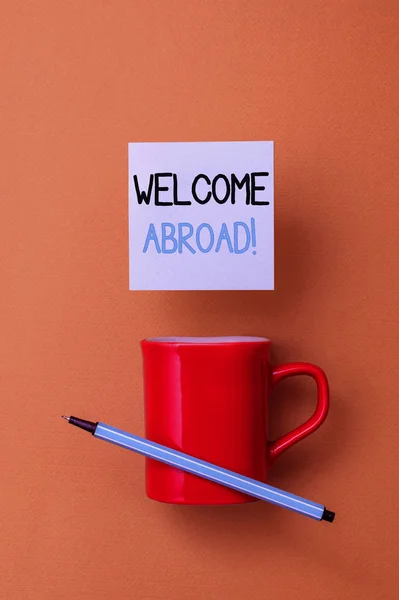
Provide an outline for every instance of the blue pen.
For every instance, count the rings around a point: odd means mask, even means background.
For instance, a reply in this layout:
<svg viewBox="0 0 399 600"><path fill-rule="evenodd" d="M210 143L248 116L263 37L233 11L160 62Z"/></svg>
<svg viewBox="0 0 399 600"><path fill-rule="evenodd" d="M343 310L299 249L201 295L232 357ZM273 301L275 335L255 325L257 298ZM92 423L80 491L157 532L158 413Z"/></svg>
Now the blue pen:
<svg viewBox="0 0 399 600"><path fill-rule="evenodd" d="M90 432L96 437L161 462L251 496L291 510L314 519L330 522L334 520L335 514L324 506L239 474L159 444L99 422L97 423L70 416L70 417L63 416L69 423Z"/></svg>

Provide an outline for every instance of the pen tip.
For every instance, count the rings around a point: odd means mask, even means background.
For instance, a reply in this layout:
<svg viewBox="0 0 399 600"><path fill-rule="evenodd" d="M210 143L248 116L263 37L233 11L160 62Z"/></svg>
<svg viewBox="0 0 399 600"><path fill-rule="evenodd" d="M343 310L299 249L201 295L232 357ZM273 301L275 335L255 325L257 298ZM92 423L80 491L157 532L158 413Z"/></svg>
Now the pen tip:
<svg viewBox="0 0 399 600"><path fill-rule="evenodd" d="M335 513L325 508L322 516L322 520L332 523L335 517Z"/></svg>
<svg viewBox="0 0 399 600"><path fill-rule="evenodd" d="M67 420L69 423L70 417L63 415L62 414L62 418Z"/></svg>

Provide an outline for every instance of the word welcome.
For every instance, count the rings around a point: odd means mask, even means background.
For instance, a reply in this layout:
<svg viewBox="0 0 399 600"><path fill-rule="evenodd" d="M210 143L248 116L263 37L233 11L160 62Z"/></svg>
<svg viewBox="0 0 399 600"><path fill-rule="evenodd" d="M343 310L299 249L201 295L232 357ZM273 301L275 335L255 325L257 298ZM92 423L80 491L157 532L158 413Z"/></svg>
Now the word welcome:
<svg viewBox="0 0 399 600"><path fill-rule="evenodd" d="M254 172L245 174L241 179L233 172L229 177L221 173L217 175L211 180L206 174L200 173L192 180L191 191L192 199L179 200L178 178L176 173L155 173L150 175L146 189L141 189L137 174L133 175L134 188L139 206L143 204L149 205L153 199L154 206L162 206L191 205L193 201L202 206L213 200L218 204L235 204L239 191L243 190L241 196L245 197L245 204L254 206L269 205L269 201L260 199L258 194L266 189L261 179L269 176L269 172Z"/></svg>
<svg viewBox="0 0 399 600"><path fill-rule="evenodd" d="M166 222L160 223L158 230L154 222L149 225L143 249L143 254L154 250L158 254L170 254L188 252L192 254L214 252L218 253L224 249L233 254L243 254L252 248L252 253L256 256L256 236L255 219L251 217L249 225L242 221L233 222L230 228L224 222L216 232L210 223L202 223L195 229L192 224L184 222L176 224Z"/></svg>

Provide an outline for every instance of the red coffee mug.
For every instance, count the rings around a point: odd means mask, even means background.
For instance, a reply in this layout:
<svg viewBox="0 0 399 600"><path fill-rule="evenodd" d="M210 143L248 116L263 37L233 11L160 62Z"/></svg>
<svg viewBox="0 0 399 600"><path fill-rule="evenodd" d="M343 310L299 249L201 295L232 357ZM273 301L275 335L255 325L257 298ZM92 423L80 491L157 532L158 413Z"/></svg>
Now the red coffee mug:
<svg viewBox="0 0 399 600"><path fill-rule="evenodd" d="M265 338L240 336L212 338L154 338L141 341L143 357L146 438L266 483L268 468L282 452L317 429L327 416L329 404L328 382L324 373L319 367L308 363L291 363L274 367L270 366L270 341ZM243 494L150 459L146 459L146 490L148 497L158 501L181 504L230 504L250 502L254 499ZM267 406L270 392L278 382L290 376L308 374L317 382L317 406L315 412L305 423L274 441L267 441Z"/></svg>

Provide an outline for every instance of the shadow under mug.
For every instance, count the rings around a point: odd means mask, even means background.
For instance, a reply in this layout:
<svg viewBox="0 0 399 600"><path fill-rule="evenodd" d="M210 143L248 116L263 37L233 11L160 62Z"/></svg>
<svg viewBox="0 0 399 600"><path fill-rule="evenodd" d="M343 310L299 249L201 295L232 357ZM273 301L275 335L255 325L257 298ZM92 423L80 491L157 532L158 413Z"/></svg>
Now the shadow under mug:
<svg viewBox="0 0 399 600"><path fill-rule="evenodd" d="M326 376L320 368L310 363L296 362L273 367L270 363L270 340L260 337L235 336L207 338L172 337L146 339L141 342L144 372L145 428L148 439L260 481L266 482L268 469L284 451L316 430L326 418L329 405L329 391ZM255 501L251 497L153 460L146 458L146 494L152 499L164 502L182 504L235 504ZM308 375L315 379L317 386L317 405L314 413L306 422L274 441L267 441L268 419L267 411L269 396L274 386L283 379L296 375Z"/></svg>

